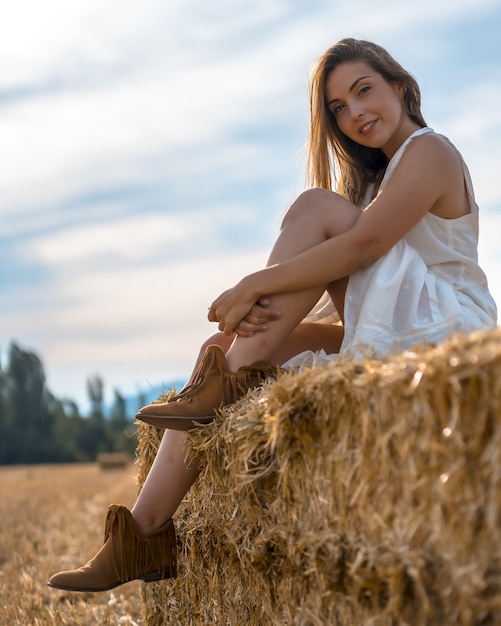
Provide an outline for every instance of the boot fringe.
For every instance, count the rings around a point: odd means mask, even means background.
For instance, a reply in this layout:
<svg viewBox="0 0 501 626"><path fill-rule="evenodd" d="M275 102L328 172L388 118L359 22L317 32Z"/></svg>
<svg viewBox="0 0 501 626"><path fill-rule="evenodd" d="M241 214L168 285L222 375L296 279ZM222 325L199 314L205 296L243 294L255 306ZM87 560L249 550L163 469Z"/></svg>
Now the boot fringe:
<svg viewBox="0 0 501 626"><path fill-rule="evenodd" d="M193 375L192 383L178 393L166 402L172 402L182 400L191 401L191 399L205 381L206 371L209 371L214 365L218 365L222 369L225 364L224 359L221 363L220 354L217 350L210 349L216 346L208 346L204 355Z"/></svg>
<svg viewBox="0 0 501 626"><path fill-rule="evenodd" d="M120 505L111 505L108 512L105 528L105 543L109 536L113 534L113 565L117 578L124 583L136 579L141 579L148 582L177 576L177 556L175 527L172 518L163 527L153 533L146 535L141 532L128 509Z"/></svg>
<svg viewBox="0 0 501 626"><path fill-rule="evenodd" d="M191 384L166 402L169 403L184 400L189 402L206 380L206 373L214 367L219 368L223 394L221 407L238 401L249 389L257 388L269 379L275 379L282 370L265 362L241 367L236 373L228 370L224 353L217 345L207 347L206 352L195 373Z"/></svg>

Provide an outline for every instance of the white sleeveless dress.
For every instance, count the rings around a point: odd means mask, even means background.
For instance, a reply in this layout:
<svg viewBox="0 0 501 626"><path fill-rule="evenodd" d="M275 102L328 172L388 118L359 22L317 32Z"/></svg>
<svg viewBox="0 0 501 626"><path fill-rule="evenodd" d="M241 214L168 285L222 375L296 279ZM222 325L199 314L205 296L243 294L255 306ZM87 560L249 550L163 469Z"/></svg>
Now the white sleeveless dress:
<svg viewBox="0 0 501 626"><path fill-rule="evenodd" d="M488 289L486 276L478 264L478 207L475 201L471 179L466 165L458 151L463 167L466 188L470 199L470 213L456 219L444 219L429 212L386 254L374 263L350 276L345 297L345 333L340 353L369 353L379 357L420 344L435 344L456 333L468 334L476 330L496 327L497 319L496 305ZM331 323L336 319L336 311L329 297L327 292L304 321L321 321ZM421 135L435 132L430 128L423 128L412 134L402 145L390 161L379 190L381 192L411 141ZM292 358L285 366L292 366L332 359L338 356L307 352Z"/></svg>

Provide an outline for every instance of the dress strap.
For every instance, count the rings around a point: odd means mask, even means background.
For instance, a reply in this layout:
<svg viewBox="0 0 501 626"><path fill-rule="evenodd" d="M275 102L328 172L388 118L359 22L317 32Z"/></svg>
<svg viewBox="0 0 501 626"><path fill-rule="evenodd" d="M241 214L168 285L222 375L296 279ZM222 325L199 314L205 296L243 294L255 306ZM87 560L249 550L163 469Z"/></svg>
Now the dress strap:
<svg viewBox="0 0 501 626"><path fill-rule="evenodd" d="M471 213L478 213L478 206L475 199L472 180L467 166L461 154L457 148L446 136L436 133L431 127L425 127L419 129L410 135L403 143L391 159L388 165L380 187L380 191L386 182L390 177L400 161L401 158L411 141L417 137L426 134L433 133L445 140L456 152L460 160L462 166L465 184L470 202L470 209Z"/></svg>
<svg viewBox="0 0 501 626"><path fill-rule="evenodd" d="M419 136L430 133L434 133L433 129L429 127L425 127L417 130L408 137L402 144L390 160L387 167L382 181L380 186L380 190L383 188L386 182L390 177L401 159L406 149L413 139Z"/></svg>

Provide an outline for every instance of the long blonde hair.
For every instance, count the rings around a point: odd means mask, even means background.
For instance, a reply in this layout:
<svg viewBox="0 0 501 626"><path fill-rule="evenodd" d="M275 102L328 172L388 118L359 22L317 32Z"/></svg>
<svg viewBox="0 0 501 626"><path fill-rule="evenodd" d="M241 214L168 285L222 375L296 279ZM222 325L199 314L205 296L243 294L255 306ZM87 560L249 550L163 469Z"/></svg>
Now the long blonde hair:
<svg viewBox="0 0 501 626"><path fill-rule="evenodd" d="M310 76L310 123L307 158L307 174L309 186L333 189L334 185L339 193L353 202L359 204L367 189L368 184L376 179L378 173L386 167L388 161L382 150L362 146L350 139L340 131L335 118L327 106L325 88L328 75L339 65L347 62L364 61L389 83L398 82L405 86L403 102L409 117L421 127L425 127L426 123L420 110L421 98L419 87L414 77L408 72L383 48L371 42L347 38L340 41L326 51L315 63ZM338 171L334 175L336 164Z"/></svg>

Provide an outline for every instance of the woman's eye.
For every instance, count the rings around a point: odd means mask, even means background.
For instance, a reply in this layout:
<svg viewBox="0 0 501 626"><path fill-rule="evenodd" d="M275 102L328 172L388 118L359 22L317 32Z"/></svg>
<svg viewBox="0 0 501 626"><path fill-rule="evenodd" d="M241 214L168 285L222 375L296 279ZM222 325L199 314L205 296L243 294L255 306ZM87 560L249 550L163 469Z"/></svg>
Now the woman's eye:
<svg viewBox="0 0 501 626"><path fill-rule="evenodd" d="M336 116L343 110L344 106L345 105L339 104L332 108L331 112Z"/></svg>
<svg viewBox="0 0 501 626"><path fill-rule="evenodd" d="M363 95L370 91L370 87L367 85L365 85L361 87L359 91L359 95Z"/></svg>

